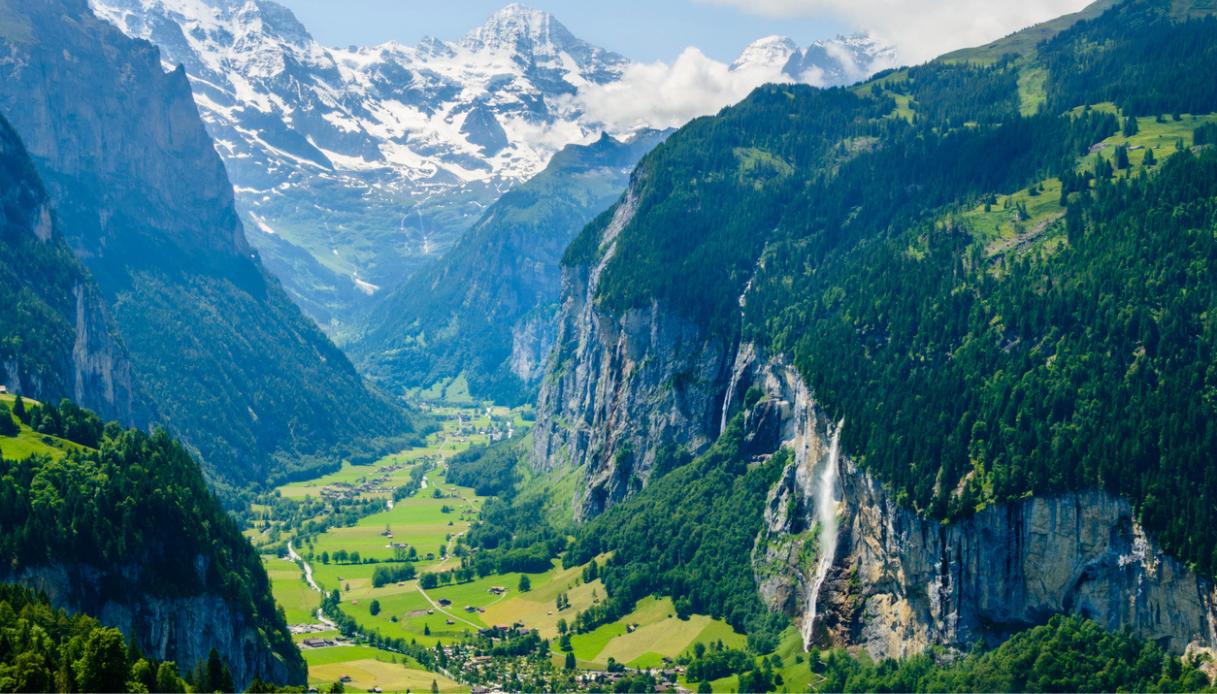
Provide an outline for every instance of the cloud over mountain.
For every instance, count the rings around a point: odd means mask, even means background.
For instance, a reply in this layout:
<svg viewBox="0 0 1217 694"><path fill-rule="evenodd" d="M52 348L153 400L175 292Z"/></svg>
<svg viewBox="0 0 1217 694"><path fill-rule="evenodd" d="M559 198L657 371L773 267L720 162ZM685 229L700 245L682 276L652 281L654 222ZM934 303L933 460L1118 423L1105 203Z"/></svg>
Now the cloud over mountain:
<svg viewBox="0 0 1217 694"><path fill-rule="evenodd" d="M826 15L843 18L894 43L903 62L921 62L942 53L967 46L983 44L1030 25L1082 9L1091 0L1021 0L1015 3L1004 0L698 0L703 3L737 7L746 12L776 17L792 17Z"/></svg>

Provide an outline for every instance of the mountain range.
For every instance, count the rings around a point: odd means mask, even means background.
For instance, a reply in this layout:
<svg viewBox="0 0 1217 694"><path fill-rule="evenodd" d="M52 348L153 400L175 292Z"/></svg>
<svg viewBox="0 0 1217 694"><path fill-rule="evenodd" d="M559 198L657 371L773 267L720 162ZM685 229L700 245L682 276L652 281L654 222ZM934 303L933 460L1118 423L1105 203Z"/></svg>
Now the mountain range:
<svg viewBox="0 0 1217 694"><path fill-rule="evenodd" d="M227 167L250 241L300 306L331 334L344 339L378 298L451 246L503 192L542 171L552 156L567 144L593 142L605 127L578 98L585 90L617 84L633 64L625 57L578 39L551 14L510 4L456 42L427 38L414 47L392 42L376 46L339 48L322 47L289 10L269 0L92 0L94 10L132 36L149 40L160 47L167 69L183 65L203 119ZM802 50L787 38L768 37L747 48L731 68L756 72L756 81L789 80L828 85L855 81L895 61L891 49L866 36L823 41Z"/></svg>

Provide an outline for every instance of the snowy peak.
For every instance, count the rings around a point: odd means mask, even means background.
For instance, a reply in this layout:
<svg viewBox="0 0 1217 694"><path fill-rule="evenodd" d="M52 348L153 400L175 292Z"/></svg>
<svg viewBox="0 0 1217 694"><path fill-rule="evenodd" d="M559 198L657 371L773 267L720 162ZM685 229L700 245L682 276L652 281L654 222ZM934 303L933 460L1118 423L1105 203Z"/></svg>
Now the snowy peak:
<svg viewBox="0 0 1217 694"><path fill-rule="evenodd" d="M733 71L756 67L783 69L794 55L800 51L796 43L788 37L774 35L760 39L749 45L731 65Z"/></svg>
<svg viewBox="0 0 1217 694"><path fill-rule="evenodd" d="M531 47L562 49L577 41L569 31L549 13L517 4L510 4L494 14L481 26L468 33L461 41L461 45L474 52L485 50L518 50Z"/></svg>
<svg viewBox="0 0 1217 694"><path fill-rule="evenodd" d="M860 81L874 73L898 65L895 48L870 34L854 34L815 42L805 49L794 51L782 71L793 80L821 87L848 84Z"/></svg>
<svg viewBox="0 0 1217 694"><path fill-rule="evenodd" d="M602 82L617 75L617 69L629 63L624 57L578 39L565 26L549 13L519 4L510 4L493 15L481 26L469 33L456 45L476 55L506 55L525 68L535 65L548 68L557 68L569 71L573 63L582 77L594 82Z"/></svg>

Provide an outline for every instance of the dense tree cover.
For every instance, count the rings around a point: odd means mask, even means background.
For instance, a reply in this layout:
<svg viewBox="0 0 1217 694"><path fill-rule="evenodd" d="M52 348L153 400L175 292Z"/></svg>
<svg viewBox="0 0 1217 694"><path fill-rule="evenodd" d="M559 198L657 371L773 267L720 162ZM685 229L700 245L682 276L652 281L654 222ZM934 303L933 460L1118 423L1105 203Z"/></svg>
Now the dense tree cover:
<svg viewBox="0 0 1217 694"><path fill-rule="evenodd" d="M785 625L785 619L768 611L757 594L751 561L752 546L762 525L765 498L789 458L785 451L751 468L743 451L743 429L738 416L707 454L653 482L635 497L620 503L582 528L564 560L567 566L583 565L606 551L613 555L598 572L609 593L609 599L577 616L574 627L584 631L627 615L640 598L654 594L672 596L679 615L706 614L727 620L736 629L747 632L757 652L771 650L776 635Z"/></svg>
<svg viewBox="0 0 1217 694"><path fill-rule="evenodd" d="M39 433L64 439L91 448L97 448L101 442L104 426L100 418L95 413L80 407L76 403L64 398L57 406L38 406L21 404L23 412L19 415L20 421Z"/></svg>
<svg viewBox="0 0 1217 694"><path fill-rule="evenodd" d="M1207 675L1197 669L1195 662L1170 655L1155 644L1124 633L1110 633L1083 617L1052 617L1048 624L1019 633L992 651L978 651L954 659L930 653L902 660L887 660L877 663L857 659L842 651L832 651L824 660L823 680L816 685L819 692L1098 692L1125 691L1152 692L1195 692L1215 690Z"/></svg>
<svg viewBox="0 0 1217 694"><path fill-rule="evenodd" d="M0 588L0 692L185 692L186 686L173 662L156 663L139 656L127 643L119 630L101 626L94 618L84 615L71 615L50 605L45 595L36 594L22 587L4 584ZM197 691L213 691L205 688Z"/></svg>
<svg viewBox="0 0 1217 694"><path fill-rule="evenodd" d="M544 505L531 496L523 497L518 492L519 468L527 451L523 444L526 439L515 439L497 443L465 458L459 462L454 458L449 469L449 480L459 484L473 484L477 476L488 482L498 495L487 500L477 521L465 536L459 539L458 549L463 554L466 547L477 551L463 559L463 563L473 568L479 576L516 572L541 573L552 568L554 558L565 550L568 539L562 529L555 528L546 514Z"/></svg>
<svg viewBox="0 0 1217 694"><path fill-rule="evenodd" d="M1067 219L1068 246L1043 259L1027 256L1011 263L999 279L986 264L965 271L967 239L947 228L926 233L927 253L923 260L899 259L895 246L879 247L850 266L821 272L822 288L839 288L832 304L812 302L808 331L793 348L817 392L845 412L847 445L892 483L906 499L940 517L969 512L980 502L1018 498L1026 491L1100 486L1133 499L1146 526L1173 552L1211 574L1217 572L1217 474L1210 462L1217 445L1211 365L1217 341L1206 317L1217 299L1217 243L1213 237L1217 197L1217 154L1208 151L1198 158L1186 153L1170 158L1153 177L1101 184L1072 201ZM960 495L951 495L957 481L971 473Z"/></svg>
<svg viewBox="0 0 1217 694"><path fill-rule="evenodd" d="M191 456L163 430L150 435L111 424L98 431L95 417L66 402L58 408L30 408L30 422L58 422L58 433L85 445L96 440L96 448L73 450L59 461L38 455L20 461L0 460L0 575L16 576L27 570L51 564L62 565L72 574L99 572L100 579L80 580L82 610L111 601L124 603L143 595L175 597L208 593L221 596L266 639L262 646L303 670L303 664L271 595L269 581L258 557L209 489Z"/></svg>
<svg viewBox="0 0 1217 694"><path fill-rule="evenodd" d="M697 121L672 137L644 161L637 174L635 215L620 233L598 289L598 305L612 314L657 299L711 331L735 332L775 352L790 353L822 406L845 422L844 449L892 486L899 499L936 518L949 518L1033 492L1098 486L1126 496L1166 548L1211 575L1217 572L1217 479L1209 373L1214 340L1207 317L1214 302L1214 156L1181 155L1132 180L1105 155L1088 173L1076 171L1093 144L1119 132L1123 123L1107 109L1079 107L1111 99L1129 111L1217 111L1210 71L1217 21L1174 14L1165 2L1134 0L1055 37L1031 57L980 66L939 62L882 76L861 89L818 91L786 86L767 86L719 117ZM1039 185L1050 176L1065 181L1066 220L1041 226L1011 250L991 251L957 216L1001 195ZM1028 69L1045 70L1045 109L1023 116L1019 77ZM579 265L595 259L607 217L590 226L568 250L566 262ZM615 562L665 545L637 536ZM745 320L740 328L738 298L747 285ZM895 108L906 97L909 118ZM672 555L664 567L689 561ZM624 528L634 519L613 515Z"/></svg>
<svg viewBox="0 0 1217 694"><path fill-rule="evenodd" d="M1198 17L1181 23L1173 13L1171 0L1139 0L1120 4L1098 18L1080 22L1039 49L1039 59L1048 70L1048 103L1052 110L1060 111L1085 103L1113 102L1127 114L1138 116L1183 113L1209 113L1217 111L1217 83L1208 77L1217 61L1217 17Z"/></svg>
<svg viewBox="0 0 1217 694"><path fill-rule="evenodd" d="M417 568L412 564L403 564L405 565L393 566L380 565L376 567L373 573L372 582L374 588L379 588L389 584L404 581L413 580L417 575Z"/></svg>
<svg viewBox="0 0 1217 694"><path fill-rule="evenodd" d="M520 447L518 441L504 440L487 446L475 446L450 458L445 479L454 484L474 488L477 494L483 496L508 496L520 480L520 475L517 468L520 456Z"/></svg>

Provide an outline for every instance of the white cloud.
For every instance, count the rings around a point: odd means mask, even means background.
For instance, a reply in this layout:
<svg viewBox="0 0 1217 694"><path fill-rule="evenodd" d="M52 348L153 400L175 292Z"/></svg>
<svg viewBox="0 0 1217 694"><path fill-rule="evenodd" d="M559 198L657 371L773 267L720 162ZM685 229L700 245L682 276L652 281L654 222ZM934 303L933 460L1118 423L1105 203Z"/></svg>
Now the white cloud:
<svg viewBox="0 0 1217 694"><path fill-rule="evenodd" d="M1082 9L1091 0L698 0L710 4L733 6L750 13L781 18L829 15L846 20L858 29L872 32L895 45L903 61L911 63L923 62L947 51L986 43L1025 27Z"/></svg>
<svg viewBox="0 0 1217 694"><path fill-rule="evenodd" d="M709 58L696 48L691 47L684 50L673 63L636 63L627 67L621 80L604 85L592 85L584 88L573 98L576 105L593 119L602 123L612 134L630 132L642 127L664 128L681 126L696 117L715 113L724 107L739 102L758 86L770 82L790 82L789 78L782 74L780 66L746 66L733 71L728 65Z"/></svg>

